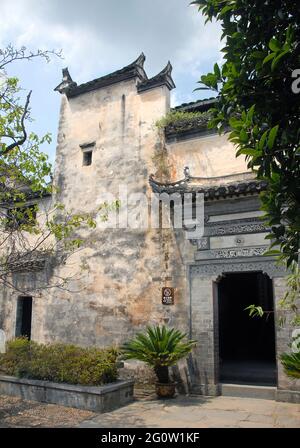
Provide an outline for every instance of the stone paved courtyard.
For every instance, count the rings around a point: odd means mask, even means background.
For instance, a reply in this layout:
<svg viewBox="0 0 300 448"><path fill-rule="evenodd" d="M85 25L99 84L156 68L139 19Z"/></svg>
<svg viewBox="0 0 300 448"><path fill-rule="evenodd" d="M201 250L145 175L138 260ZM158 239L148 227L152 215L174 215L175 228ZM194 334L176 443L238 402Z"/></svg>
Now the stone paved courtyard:
<svg viewBox="0 0 300 448"><path fill-rule="evenodd" d="M0 396L0 428L11 427L75 427L98 428L125 428L144 427L153 428L168 427L175 428L179 427L192 428L230 427L243 428L300 428L300 404L281 403L269 400L225 397L211 397L181 396L171 400L157 400L153 395L138 393L135 402L127 406L106 414L98 414L71 408L22 400L15 397Z"/></svg>
<svg viewBox="0 0 300 448"><path fill-rule="evenodd" d="M0 428L17 428L40 427L71 427L76 426L85 419L89 418L96 415L91 412L49 404L31 401L23 400L17 397L0 395Z"/></svg>
<svg viewBox="0 0 300 448"><path fill-rule="evenodd" d="M125 407L110 413L99 415L81 423L79 427L102 428L125 428L140 427L157 428L164 427L175 428L179 427L186 428L262 428L300 428L300 404L282 403L269 400L227 397L223 396L217 397L189 397L181 396L170 400L140 399Z"/></svg>

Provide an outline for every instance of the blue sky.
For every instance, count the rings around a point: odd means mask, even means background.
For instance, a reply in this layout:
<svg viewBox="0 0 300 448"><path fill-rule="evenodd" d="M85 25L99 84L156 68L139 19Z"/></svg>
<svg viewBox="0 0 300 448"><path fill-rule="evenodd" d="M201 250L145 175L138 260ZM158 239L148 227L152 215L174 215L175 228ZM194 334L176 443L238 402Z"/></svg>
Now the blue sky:
<svg viewBox="0 0 300 448"><path fill-rule="evenodd" d="M68 66L72 77L78 83L85 82L116 70L132 62L143 51L146 56L145 68L149 77L159 72L166 64L169 59L173 66L173 77L177 87L172 93L172 106L212 95L208 92L192 92L200 76L210 70L215 62L221 60L220 27L215 23L204 24L204 19L194 6L190 6L188 0L20 0L1 0L0 39L1 49L9 43L17 47L25 46L29 49L63 49L64 60L54 57L49 64L42 61L16 63L9 68L9 74L19 76L23 89L32 89L32 115L35 120L31 127L41 135L49 131L53 137L52 144L42 149L49 154L50 160L54 160L60 100L60 95L52 90L61 80L61 68Z"/></svg>

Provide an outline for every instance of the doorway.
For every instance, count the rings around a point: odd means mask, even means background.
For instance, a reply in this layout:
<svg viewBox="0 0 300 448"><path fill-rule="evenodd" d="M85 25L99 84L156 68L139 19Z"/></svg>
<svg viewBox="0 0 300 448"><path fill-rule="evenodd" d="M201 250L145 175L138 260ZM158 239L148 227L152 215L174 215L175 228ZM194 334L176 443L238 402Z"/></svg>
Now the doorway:
<svg viewBox="0 0 300 448"><path fill-rule="evenodd" d="M18 299L17 305L16 328L16 337L22 336L27 337L30 341L31 337L31 333L32 313L32 297L28 296L19 296Z"/></svg>
<svg viewBox="0 0 300 448"><path fill-rule="evenodd" d="M225 275L218 284L218 311L219 333L219 364L220 382L227 383L265 385L272 386L276 385L276 360L274 314L273 299L273 288L272 281L267 275L260 272L252 272L250 273L230 273ZM249 317L249 311L244 309L252 304L262 307L268 313L262 317Z"/></svg>

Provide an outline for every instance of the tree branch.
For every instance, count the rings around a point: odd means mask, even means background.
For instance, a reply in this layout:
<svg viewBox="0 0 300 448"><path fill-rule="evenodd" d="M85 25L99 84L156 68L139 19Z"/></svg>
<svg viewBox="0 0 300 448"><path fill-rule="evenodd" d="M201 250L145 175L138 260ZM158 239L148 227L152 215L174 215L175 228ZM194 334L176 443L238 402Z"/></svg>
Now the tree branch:
<svg viewBox="0 0 300 448"><path fill-rule="evenodd" d="M27 138L27 134L25 126L25 121L29 106L31 94L32 94L32 89L28 94L26 100L23 113L21 119L21 124L23 135L23 136L18 139L18 140L14 138L15 141L11 144L6 147L4 151L2 151L2 155L6 155L16 147L24 144Z"/></svg>
<svg viewBox="0 0 300 448"><path fill-rule="evenodd" d="M35 58L39 57L44 58L48 63L50 60L50 55L53 55L62 58L62 50L57 51L55 50L47 50L45 51L39 50L35 53L32 52L26 53L26 46L19 49L15 49L11 44L4 50L0 51L0 56L3 56L0 59L0 70L4 69L5 66L15 61L20 60L27 60L29 61Z"/></svg>

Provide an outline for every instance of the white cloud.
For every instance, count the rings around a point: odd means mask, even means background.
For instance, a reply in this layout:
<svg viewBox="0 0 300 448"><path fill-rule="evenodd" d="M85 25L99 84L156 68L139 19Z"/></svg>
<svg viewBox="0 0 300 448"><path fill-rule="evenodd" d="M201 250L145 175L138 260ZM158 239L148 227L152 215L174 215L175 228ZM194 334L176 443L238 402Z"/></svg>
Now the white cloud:
<svg viewBox="0 0 300 448"><path fill-rule="evenodd" d="M187 39L179 49L176 55L177 70L183 73L188 73L194 77L199 77L202 68L204 67L213 60L216 61L219 57L219 52L222 46L219 38L220 32L220 28L218 24L214 23L209 23L204 26L204 18L200 15L195 13L195 11L190 11L189 18L193 26L193 29Z"/></svg>
<svg viewBox="0 0 300 448"><path fill-rule="evenodd" d="M150 0L129 0L120 2L120 0L90 0L86 2L75 0L53 0L49 1L33 0L2 0L2 26L0 30L0 43L11 41L17 46L26 45L31 47L48 48L62 48L65 56L64 65L69 65L71 72L79 82L87 80L92 76L99 76L128 64L143 50L147 57L146 67L151 75L161 70L169 58L172 62L175 72L179 74L186 72L195 77L208 62L218 57L220 31L216 24L205 25L202 16L184 0Z"/></svg>
<svg viewBox="0 0 300 448"><path fill-rule="evenodd" d="M15 64L10 72L19 77L25 90L33 88L32 104L32 115L38 120L32 124L35 131L41 135L48 131L52 132L54 143L57 129L60 96L52 90L61 80L60 68L68 66L73 79L78 83L85 82L118 69L130 63L143 51L147 58L145 67L149 77L159 72L166 64L169 59L174 67L173 75L177 88L172 93L172 106L198 99L202 94L192 92L200 75L207 72L215 61L220 59L220 30L216 24L208 24L204 26L204 20L194 7L189 6L190 0L7 0L0 0L1 6L0 49L11 43L16 47L26 46L30 49L63 49L64 60L54 59L53 63L47 64L37 60L34 64ZM54 144L47 150L53 160Z"/></svg>

